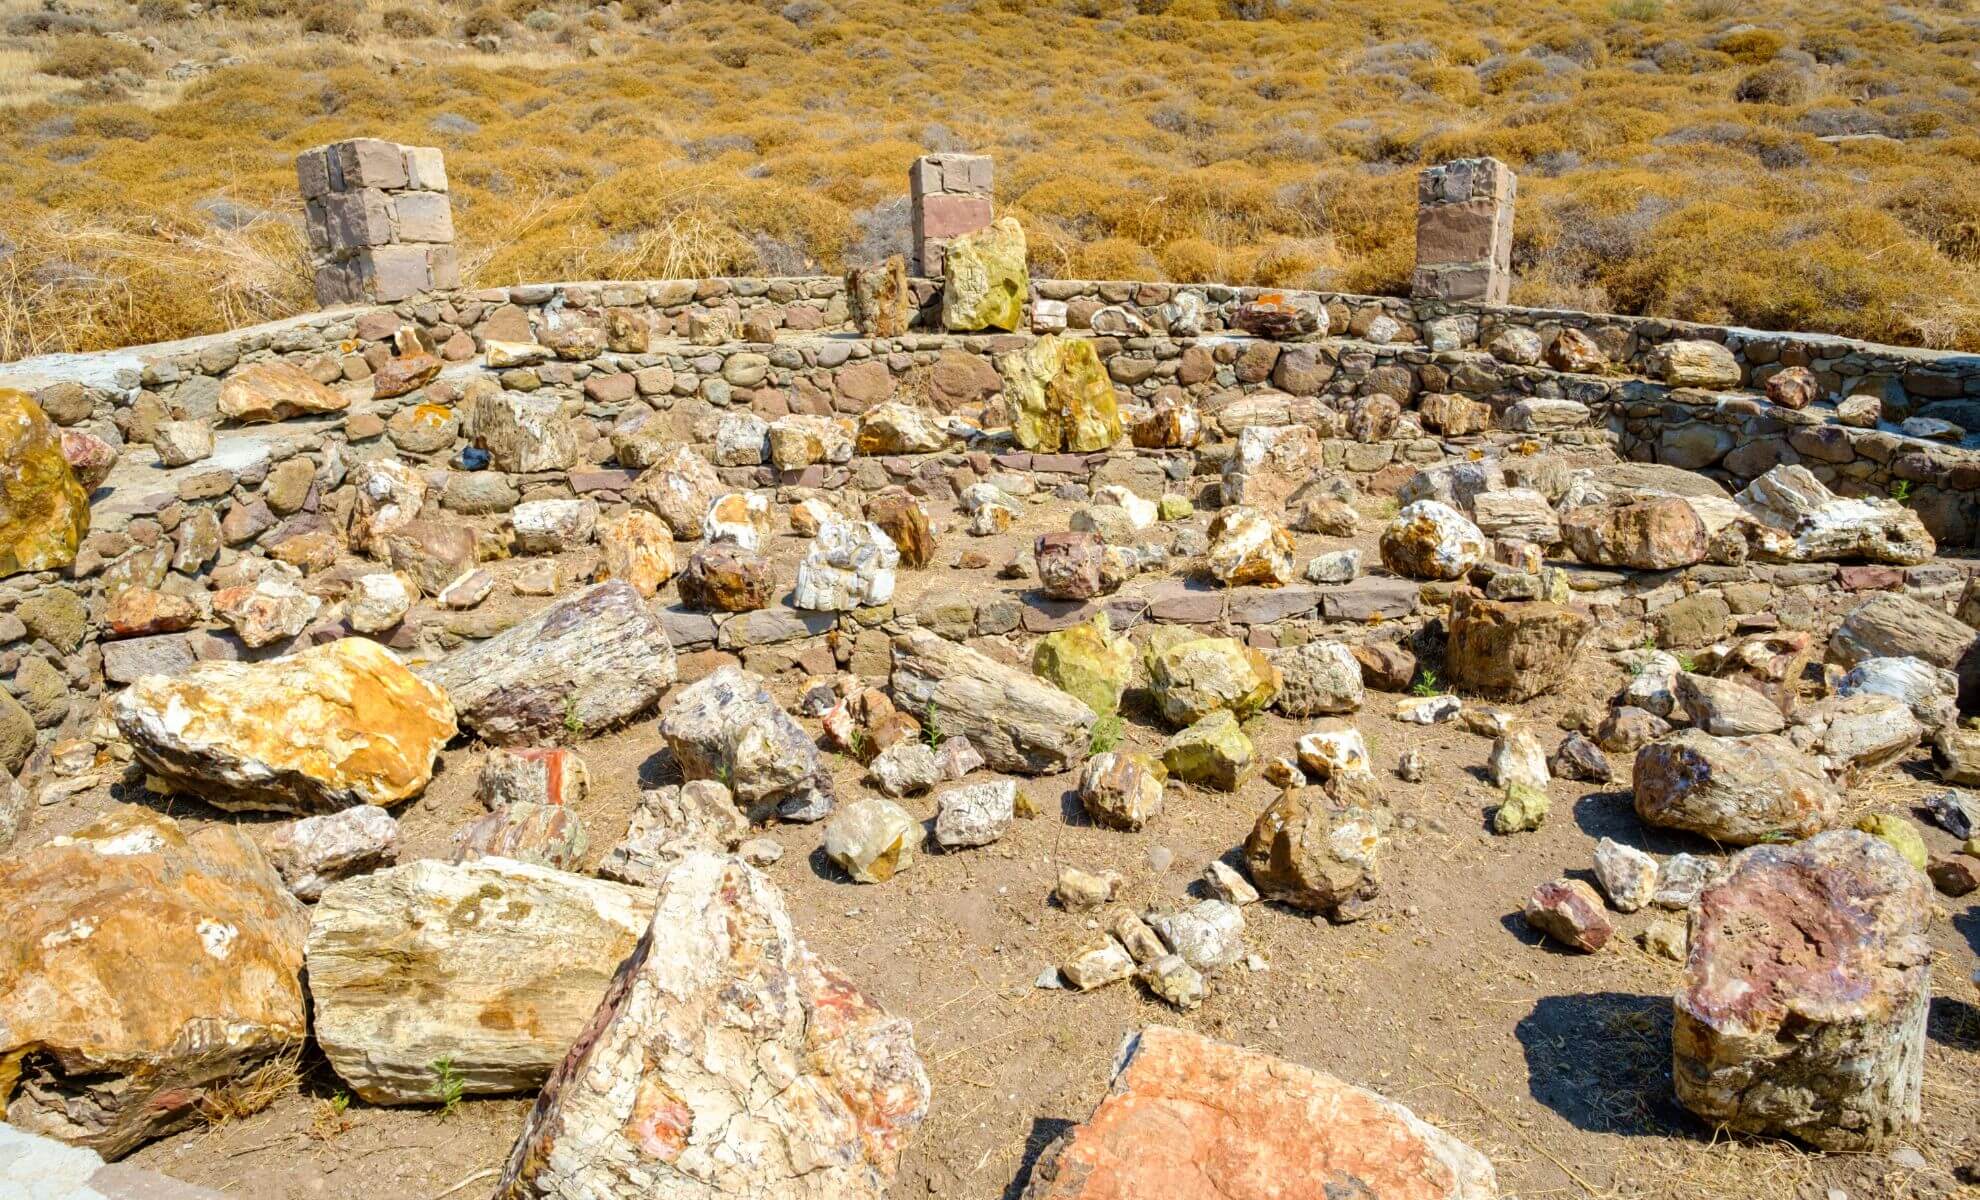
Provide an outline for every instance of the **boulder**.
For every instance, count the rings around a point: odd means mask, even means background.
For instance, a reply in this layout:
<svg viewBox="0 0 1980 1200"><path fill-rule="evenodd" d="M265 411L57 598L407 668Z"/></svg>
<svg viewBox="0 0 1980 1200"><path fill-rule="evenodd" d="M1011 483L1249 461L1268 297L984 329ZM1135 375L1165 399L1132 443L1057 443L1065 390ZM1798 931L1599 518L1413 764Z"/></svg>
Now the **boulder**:
<svg viewBox="0 0 1980 1200"><path fill-rule="evenodd" d="M219 388L217 407L221 415L242 423L278 421L301 416L343 411L350 405L347 397L321 383L298 367L281 359L270 359L239 366L229 372Z"/></svg>
<svg viewBox="0 0 1980 1200"><path fill-rule="evenodd" d="M1087 762L1078 784L1078 793L1085 811L1095 823L1104 827L1137 832L1162 811L1167 770L1159 761L1145 754L1114 750L1098 754Z"/></svg>
<svg viewBox="0 0 1980 1200"><path fill-rule="evenodd" d="M566 414L564 401L552 392L485 391L477 395L470 389L474 402L466 407L468 418L463 425L462 434L476 447L489 452L494 469L512 474L569 470L580 462L587 432Z"/></svg>
<svg viewBox="0 0 1980 1200"><path fill-rule="evenodd" d="M393 864L398 854L398 823L384 810L369 804L278 825L266 834L261 844L270 862L292 894L305 901L316 901L327 886L338 880Z"/></svg>
<svg viewBox="0 0 1980 1200"><path fill-rule="evenodd" d="M715 543L695 549L678 578L678 589L682 603L691 608L714 612L748 612L769 606L775 587L769 560L759 552L745 550L728 543Z"/></svg>
<svg viewBox="0 0 1980 1200"><path fill-rule="evenodd" d="M1113 385L1089 338L1061 338L1048 334L996 360L1004 381L1006 399L1012 408L1015 440L1021 448L1036 452L1092 452L1106 449L1121 437L1122 429Z"/></svg>
<svg viewBox="0 0 1980 1200"><path fill-rule="evenodd" d="M1777 733L1786 726L1786 722L1776 701L1736 680L1703 676L1684 671L1676 677L1675 698L1693 725L1714 736L1734 736Z"/></svg>
<svg viewBox="0 0 1980 1200"><path fill-rule="evenodd" d="M1214 709L1170 737L1163 745L1162 761L1168 772L1186 783L1225 792L1236 792L1248 781L1258 766L1255 748L1229 709Z"/></svg>
<svg viewBox="0 0 1980 1200"><path fill-rule="evenodd" d="M850 427L839 419L811 414L792 414L778 419L769 426L766 443L770 463L781 471L794 471L820 463L844 463L851 458L854 448Z"/></svg>
<svg viewBox="0 0 1980 1200"><path fill-rule="evenodd" d="M1647 358L1647 371L1666 384L1675 387L1726 388L1738 386L1741 380L1741 367L1730 349L1720 343L1700 340L1674 340L1656 347Z"/></svg>
<svg viewBox="0 0 1980 1200"><path fill-rule="evenodd" d="M1316 501L1341 498L1330 494L1306 497L1314 476L1324 468L1325 456L1318 433L1311 425L1250 425L1238 431L1236 452L1225 460L1220 479L1220 496L1226 506L1242 506L1276 518L1305 499ZM1351 536L1355 517L1351 509L1343 515L1329 508L1326 515L1332 522L1328 530L1315 527L1322 515L1302 512L1301 526L1317 532L1336 532L1344 521Z"/></svg>
<svg viewBox="0 0 1980 1200"><path fill-rule="evenodd" d="M672 532L658 516L640 509L631 509L602 523L596 532L601 559L601 577L625 580L644 598L652 598L676 571Z"/></svg>
<svg viewBox="0 0 1980 1200"><path fill-rule="evenodd" d="M368 639L348 638L259 663L215 661L198 664L176 676L147 675L118 695L113 703L114 721L141 764L169 785L224 809L315 813L361 804L389 806L418 795L429 781L438 752L456 733L456 712L446 693L404 667L391 651Z"/></svg>
<svg viewBox="0 0 1980 1200"><path fill-rule="evenodd" d="M1684 729L1642 748L1636 756L1634 771L1634 804L1640 819L1653 826L1686 830L1728 845L1744 846L1771 839L1808 837L1832 825L1840 812L1843 798L1817 764L1785 738L1768 733L1743 737L1716 737L1697 729Z"/></svg>
<svg viewBox="0 0 1980 1200"><path fill-rule="evenodd" d="M1951 726L1957 719L1958 678L1954 673L1915 657L1906 656L1869 657L1856 663L1836 685L1836 695L1843 697L1862 695L1883 695L1902 701L1928 732Z"/></svg>
<svg viewBox="0 0 1980 1200"><path fill-rule="evenodd" d="M727 854L733 851L749 836L751 827L727 787L716 781L706 779L642 790L624 838L607 852L597 871L606 878L653 888L676 864L695 853Z"/></svg>
<svg viewBox="0 0 1980 1200"><path fill-rule="evenodd" d="M1821 397L1821 389L1818 377L1808 367L1791 365L1767 377L1764 386L1765 395L1770 403L1794 410L1803 409Z"/></svg>
<svg viewBox="0 0 1980 1200"><path fill-rule="evenodd" d="M322 599L304 592L300 584L300 573L284 564L270 562L271 569L252 582L220 589L211 596L214 616L226 622L246 647L257 648L296 637L315 619L322 606Z"/></svg>
<svg viewBox="0 0 1980 1200"><path fill-rule="evenodd" d="M1298 765L1302 771L1323 782L1353 776L1373 780L1373 767L1365 740L1357 727L1347 720L1333 719L1319 722L1308 732L1300 736L1295 744Z"/></svg>
<svg viewBox="0 0 1980 1200"><path fill-rule="evenodd" d="M1042 592L1051 599L1082 600L1112 593L1136 573L1136 558L1123 547L1108 544L1101 534L1086 530L1067 530L1042 534L1035 539L1033 553Z"/></svg>
<svg viewBox="0 0 1980 1200"><path fill-rule="evenodd" d="M867 499L864 510L867 520L886 534L899 551L901 564L911 568L924 568L933 561L936 547L935 534L926 503L901 486L890 486L875 493Z"/></svg>
<svg viewBox="0 0 1980 1200"><path fill-rule="evenodd" d="M1387 843L1378 814L1355 804L1336 810L1323 788L1287 789L1260 814L1242 848L1252 882L1262 896L1302 911L1320 913L1339 923L1364 916L1380 890L1379 859Z"/></svg>
<svg viewBox="0 0 1980 1200"><path fill-rule="evenodd" d="M518 801L501 805L472 821L453 835L450 862L461 863L483 858L504 859L561 870L574 870L589 846L589 838L576 812L564 806Z"/></svg>
<svg viewBox="0 0 1980 1200"><path fill-rule="evenodd" d="M1703 891L1691 922L1689 958L1675 1003L1673 1076L1679 1101L1714 1126L1749 1134L1792 1137L1828 1151L1861 1151L1912 1132L1920 1118L1932 949L1925 929L1933 907L1926 878L1883 841L1856 831L1835 831L1793 845L1756 847L1736 855L1726 876Z"/></svg>
<svg viewBox="0 0 1980 1200"><path fill-rule="evenodd" d="M1384 564L1399 575L1412 579L1447 580L1459 579L1485 556L1487 546L1478 527L1454 508L1435 500L1418 500L1403 507L1383 531L1379 545Z"/></svg>
<svg viewBox="0 0 1980 1200"><path fill-rule="evenodd" d="M860 417L855 440L856 453L863 455L903 455L937 453L947 448L952 439L936 414L905 402L888 401L865 411Z"/></svg>
<svg viewBox="0 0 1980 1200"><path fill-rule="evenodd" d="M868 780L877 790L890 797L898 798L925 793L946 777L944 767L938 752L924 741L904 738L882 749L868 765Z"/></svg>
<svg viewBox="0 0 1980 1200"><path fill-rule="evenodd" d="M1593 860L1596 877L1615 908L1624 913L1635 912L1651 902L1658 889L1659 871L1657 861L1645 852L1604 837L1598 843Z"/></svg>
<svg viewBox="0 0 1980 1200"><path fill-rule="evenodd" d="M636 479L625 496L631 503L654 512L669 526L676 540L693 540L703 537L705 519L711 504L728 490L707 460L690 447L682 445L655 462Z"/></svg>
<svg viewBox="0 0 1980 1200"><path fill-rule="evenodd" d="M1308 1067L1176 1029L1150 1025L1127 1037L1118 1053L1109 1092L1085 1123L1075 1126L1043 1151L1021 1200L1288 1200L1337 1196L1385 1200L1494 1200L1499 1195L1494 1170L1484 1155L1424 1121L1401 1104Z"/></svg>
<svg viewBox="0 0 1980 1200"><path fill-rule="evenodd" d="M944 248L943 265L942 321L945 329L956 332L974 332L993 328L1016 332L1021 326L1023 309L1028 293L1027 247L1023 229L1014 218L1004 216L986 228L957 236Z"/></svg>
<svg viewBox="0 0 1980 1200"><path fill-rule="evenodd" d="M1840 497L1831 492L1805 466L1781 464L1763 474L1735 497L1752 521L1747 537L1753 553L1762 559L1793 562L1862 560L1912 566L1932 559L1937 545L1915 510L1894 501L1875 497Z"/></svg>
<svg viewBox="0 0 1980 1200"><path fill-rule="evenodd" d="M1149 660L1151 687L1163 718L1177 727L1191 724L1218 710L1230 711L1241 721L1270 705L1282 687L1283 677L1262 652L1230 638L1194 638L1176 641L1152 654Z"/></svg>
<svg viewBox="0 0 1980 1200"><path fill-rule="evenodd" d="M1649 570L1674 569L1705 561L1710 537L1705 524L1694 506L1678 496L1648 496L1610 503L1586 504L1566 509L1560 520L1561 538L1578 559L1591 565Z"/></svg>
<svg viewBox="0 0 1980 1200"><path fill-rule="evenodd" d="M1826 771L1845 785L1855 782L1864 775L1911 752L1928 732L1901 700L1885 695L1863 693L1854 696L1831 696L1797 711L1788 736L1795 745L1816 756Z"/></svg>
<svg viewBox="0 0 1980 1200"><path fill-rule="evenodd" d="M368 460L351 471L350 481L355 490L355 500L347 536L351 548L375 559L385 560L389 554L387 539L416 520L424 502L427 486L424 474L394 458Z"/></svg>
<svg viewBox="0 0 1980 1200"><path fill-rule="evenodd" d="M937 841L945 849L977 847L993 843L1004 835L1015 817L1019 797L1016 781L1000 778L949 790L937 797L937 815L933 832ZM917 822L916 834L921 830Z"/></svg>
<svg viewBox="0 0 1980 1200"><path fill-rule="evenodd" d="M463 726L493 745L530 745L604 730L647 711L677 676L675 654L662 623L627 582L612 579L566 597L494 637L456 651L424 670L425 676L443 687L453 700Z"/></svg>
<svg viewBox="0 0 1980 1200"><path fill-rule="evenodd" d="M371 378L374 399L389 399L407 395L430 382L440 374L444 366L441 359L430 353L416 349L409 353L402 353L388 359L377 367Z"/></svg>
<svg viewBox="0 0 1980 1200"><path fill-rule="evenodd" d="M1326 715L1357 711L1362 706L1365 695L1362 667L1349 647L1336 642L1317 641L1267 652L1267 660L1281 675L1281 686L1271 705L1288 716Z"/></svg>
<svg viewBox="0 0 1980 1200"><path fill-rule="evenodd" d="M854 265L845 275L845 291L850 320L862 336L870 338L892 338L906 334L917 310L909 291L905 259L895 254L878 264Z"/></svg>
<svg viewBox="0 0 1980 1200"><path fill-rule="evenodd" d="M761 821L777 815L787 820L816 821L830 812L833 805L832 779L811 738L769 693L760 677L733 666L726 666L672 694L659 726L686 780L720 780L751 819Z"/></svg>
<svg viewBox="0 0 1980 1200"><path fill-rule="evenodd" d="M1492 425L1492 409L1489 405L1462 395L1447 393L1433 393L1422 397L1417 404L1423 422L1427 427L1448 437L1462 437L1484 432Z"/></svg>
<svg viewBox="0 0 1980 1200"><path fill-rule="evenodd" d="M120 458L120 451L105 439L83 430L66 428L59 431L62 452L84 493L89 495L106 480Z"/></svg>
<svg viewBox="0 0 1980 1200"><path fill-rule="evenodd" d="M1104 716L1118 711L1123 693L1134 677L1136 652L1129 639L1113 635L1108 614L1103 610L1086 622L1042 636L1032 655L1033 672L1054 686L1086 703L1096 714Z"/></svg>
<svg viewBox="0 0 1980 1200"><path fill-rule="evenodd" d="M907 712L934 719L945 736L965 735L993 770L1023 774L1049 774L1070 769L1085 759L1096 714L1085 703L1030 674L926 630L912 629L894 637L891 685L894 702Z"/></svg>
<svg viewBox="0 0 1980 1200"><path fill-rule="evenodd" d="M1543 547L1550 546L1560 540L1560 522L1546 496L1530 488L1509 488L1504 490L1484 492L1473 498L1473 513L1477 526L1483 535L1493 538L1518 538Z"/></svg>
<svg viewBox="0 0 1980 1200"><path fill-rule="evenodd" d="M874 884L885 882L913 864L925 835L922 825L912 814L890 800L866 795L843 806L827 821L824 831L824 848L826 855L856 882Z"/></svg>
<svg viewBox="0 0 1980 1200"><path fill-rule="evenodd" d="M1912 657L1942 669L1958 671L1977 637L1974 629L1937 608L1900 592L1881 592L1861 602L1848 613L1828 641L1829 658L1847 668L1877 657Z"/></svg>
<svg viewBox="0 0 1980 1200"><path fill-rule="evenodd" d="M1560 878L1540 885L1525 902L1522 915L1529 927L1573 949L1591 953L1600 950L1613 935L1614 929L1603 907L1601 898L1589 884L1577 879Z"/></svg>
<svg viewBox="0 0 1980 1200"><path fill-rule="evenodd" d="M1555 689L1566 679L1580 645L1594 626L1590 617L1545 601L1505 602L1486 600L1467 590L1454 595L1446 652L1446 666L1453 684L1463 690L1518 703Z"/></svg>
<svg viewBox="0 0 1980 1200"><path fill-rule="evenodd" d="M513 802L555 806L577 803L585 797L589 787L589 771L574 751L561 747L532 747L512 750L495 747L490 749L482 761L477 781L477 797L490 812Z"/></svg>
<svg viewBox="0 0 1980 1200"><path fill-rule="evenodd" d="M1212 576L1228 587L1246 585L1281 587L1297 579L1293 542L1287 532L1258 511L1240 506L1223 509L1213 520L1208 531L1210 542L1206 561Z"/></svg>
<svg viewBox="0 0 1980 1200"><path fill-rule="evenodd" d="M885 604L893 598L896 570L902 557L893 540L871 521L830 520L821 527L798 570L792 601L798 609L812 611L842 611Z"/></svg>
<svg viewBox="0 0 1980 1200"><path fill-rule="evenodd" d="M147 1141L205 1122L212 1101L254 1105L273 1097L230 1085L271 1059L300 1052L308 1032L301 974L309 917L244 830L216 824L189 833L170 818L135 806L119 806L69 835L0 857L0 926L7 930L8 951L0 957L0 1095L8 1096L6 1123L119 1159Z"/></svg>
<svg viewBox="0 0 1980 1200"><path fill-rule="evenodd" d="M308 936L307 965L316 1039L338 1076L361 1098L373 1104L439 1103L457 1085L461 1096L527 1092L541 1085L585 1028L620 963L632 950L655 910L651 891L492 856L455 864L423 859L330 885L314 909Z"/></svg>
<svg viewBox="0 0 1980 1200"><path fill-rule="evenodd" d="M754 1195L833 1200L881 1200L894 1176L902 1151L927 1112L929 1085L906 1021L889 1016L799 940L780 894L765 876L737 859L695 853L660 881L654 918L529 1114L495 1191L514 1200L580 1200L624 1196L695 1200Z"/></svg>
<svg viewBox="0 0 1980 1200"><path fill-rule="evenodd" d="M72 563L90 526L89 498L65 455L60 431L27 394L11 389L0 389L0 578L24 572L62 569Z"/></svg>

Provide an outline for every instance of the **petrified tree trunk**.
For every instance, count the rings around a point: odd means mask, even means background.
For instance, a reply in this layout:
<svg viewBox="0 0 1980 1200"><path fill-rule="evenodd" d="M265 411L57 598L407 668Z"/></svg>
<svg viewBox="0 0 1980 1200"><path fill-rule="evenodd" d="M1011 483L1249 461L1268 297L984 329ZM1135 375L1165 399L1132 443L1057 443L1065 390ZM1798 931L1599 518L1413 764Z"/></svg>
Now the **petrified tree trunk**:
<svg viewBox="0 0 1980 1200"><path fill-rule="evenodd" d="M1857 831L1836 831L1789 846L1760 846L1736 856L1728 876L1705 890L1691 919L1690 952L1683 989L1675 999L1674 1074L1678 1099L1697 1114L1739 1132L1786 1134L1827 1150L1849 1150L1874 1145L1918 1122L1929 989L1929 945L1924 934L1931 898L1925 879L1885 842Z"/></svg>

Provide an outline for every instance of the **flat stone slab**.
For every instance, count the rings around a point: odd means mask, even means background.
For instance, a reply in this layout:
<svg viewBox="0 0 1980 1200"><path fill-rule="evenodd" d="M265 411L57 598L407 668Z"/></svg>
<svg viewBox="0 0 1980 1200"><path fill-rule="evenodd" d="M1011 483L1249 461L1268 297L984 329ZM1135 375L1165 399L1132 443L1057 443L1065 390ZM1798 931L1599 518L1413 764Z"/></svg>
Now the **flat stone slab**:
<svg viewBox="0 0 1980 1200"><path fill-rule="evenodd" d="M123 1163L107 1165L94 1150L73 1146L0 1123L0 1194L12 1200L229 1200L227 1195Z"/></svg>
<svg viewBox="0 0 1980 1200"><path fill-rule="evenodd" d="M1322 590L1321 613L1328 620L1365 621L1374 617L1399 618L1412 614L1418 608L1418 586L1406 580L1369 577L1336 587Z"/></svg>

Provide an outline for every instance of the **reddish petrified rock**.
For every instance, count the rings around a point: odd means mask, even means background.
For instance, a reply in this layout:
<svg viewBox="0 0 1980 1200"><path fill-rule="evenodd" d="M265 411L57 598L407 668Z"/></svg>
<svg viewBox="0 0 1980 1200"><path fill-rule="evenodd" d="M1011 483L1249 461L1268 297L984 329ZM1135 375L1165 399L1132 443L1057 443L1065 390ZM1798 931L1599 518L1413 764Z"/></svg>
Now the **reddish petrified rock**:
<svg viewBox="0 0 1980 1200"><path fill-rule="evenodd" d="M1074 600L1089 599L1116 591L1134 571L1119 548L1109 546L1099 534L1089 531L1057 531L1041 535L1035 541L1034 556L1042 590L1048 597Z"/></svg>
<svg viewBox="0 0 1980 1200"><path fill-rule="evenodd" d="M106 612L105 619L111 633L117 637L130 637L183 631L198 623L199 615L197 608L191 600L183 596L134 585L116 594Z"/></svg>
<svg viewBox="0 0 1980 1200"><path fill-rule="evenodd" d="M1842 806L1842 797L1815 761L1782 736L1766 734L1737 737L1716 737L1696 728L1683 730L1641 748L1633 770L1634 805L1640 818L1650 825L1689 831L1729 845L1743 846L1777 838L1807 837L1831 825Z"/></svg>
<svg viewBox="0 0 1980 1200"><path fill-rule="evenodd" d="M444 365L437 356L423 352L388 359L373 375L374 397L380 399L393 398L411 393L437 377Z"/></svg>
<svg viewBox="0 0 1980 1200"><path fill-rule="evenodd" d="M1675 1002L1674 1077L1679 1101L1710 1122L1742 1132L1787 1135L1828 1150L1853 1150L1875 1145L1914 1126L1919 1119L1931 952L1925 929L1932 905L1925 878L1884 841L1854 830L1825 833L1793 845L1755 847L1736 856L1726 877L1705 889L1692 915L1686 978Z"/></svg>
<svg viewBox="0 0 1980 1200"><path fill-rule="evenodd" d="M1555 689L1567 675L1580 644L1594 625L1589 617L1546 601L1497 602L1466 591L1455 595L1445 662L1453 683L1462 689L1510 701L1523 701Z"/></svg>
<svg viewBox="0 0 1980 1200"><path fill-rule="evenodd" d="M1523 916L1530 927L1574 949L1589 952L1599 951L1613 935L1613 927L1605 912L1602 900L1590 885L1579 880L1561 878L1544 883L1536 888L1524 905Z"/></svg>
<svg viewBox="0 0 1980 1200"><path fill-rule="evenodd" d="M1791 366L1769 376L1764 385L1767 398L1771 403L1792 409L1802 409L1820 397L1820 388L1818 378L1809 368L1798 366Z"/></svg>
<svg viewBox="0 0 1980 1200"><path fill-rule="evenodd" d="M708 611L743 612L761 609L769 604L774 586L768 559L760 553L744 550L730 543L715 543L695 550L677 581L682 602L689 607Z"/></svg>
<svg viewBox="0 0 1980 1200"><path fill-rule="evenodd" d="M1494 1168L1478 1151L1422 1120L1401 1104L1298 1064L1163 1026L1148 1026L1125 1043L1109 1094L1089 1118L1044 1153L1023 1200L1458 1200L1491 1200L1498 1195Z"/></svg>
<svg viewBox="0 0 1980 1200"><path fill-rule="evenodd" d="M1619 503L1582 505L1568 510L1561 516L1561 537L1579 560L1592 565L1628 567L1645 570L1673 569L1704 561L1708 550L1709 532L1695 508L1683 498L1675 496L1648 496Z"/></svg>
<svg viewBox="0 0 1980 1200"><path fill-rule="evenodd" d="M932 561L935 550L935 537L926 505L903 487L891 486L878 491L866 501L865 517L883 531L899 550L902 565L911 568L925 567Z"/></svg>
<svg viewBox="0 0 1980 1200"><path fill-rule="evenodd" d="M698 852L689 854L659 882L655 919L616 975L596 1012L542 1090L509 1159L496 1194L508 1200L572 1200L610 1196L668 1197L677 1200L738 1196L878 1200L892 1180L903 1150L926 1113L930 1088L907 1021L888 1015L800 941L779 892L767 878L738 859Z"/></svg>

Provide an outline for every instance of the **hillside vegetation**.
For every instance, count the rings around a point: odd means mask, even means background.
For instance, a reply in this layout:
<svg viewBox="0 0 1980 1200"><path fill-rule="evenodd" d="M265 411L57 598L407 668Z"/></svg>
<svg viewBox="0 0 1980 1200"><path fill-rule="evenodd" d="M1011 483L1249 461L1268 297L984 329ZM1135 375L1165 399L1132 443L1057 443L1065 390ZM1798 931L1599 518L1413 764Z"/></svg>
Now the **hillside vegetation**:
<svg viewBox="0 0 1980 1200"><path fill-rule="evenodd" d="M1980 350L1980 14L1970 0L1911 5L1870 0L1540 0L1523 4L1411 0L948 0L618 0L600 7L522 0L470 6L414 0L12 1L0 6L0 350L6 357L178 337L310 307L291 158L302 147L368 134L445 148L465 266L476 284L569 278L819 272L905 247L907 163L920 152L973 149L996 156L998 206L1025 222L1039 274L1267 283L1398 294L1412 262L1415 171L1440 158L1493 153L1521 172L1514 301L1839 332L1883 341Z"/></svg>

